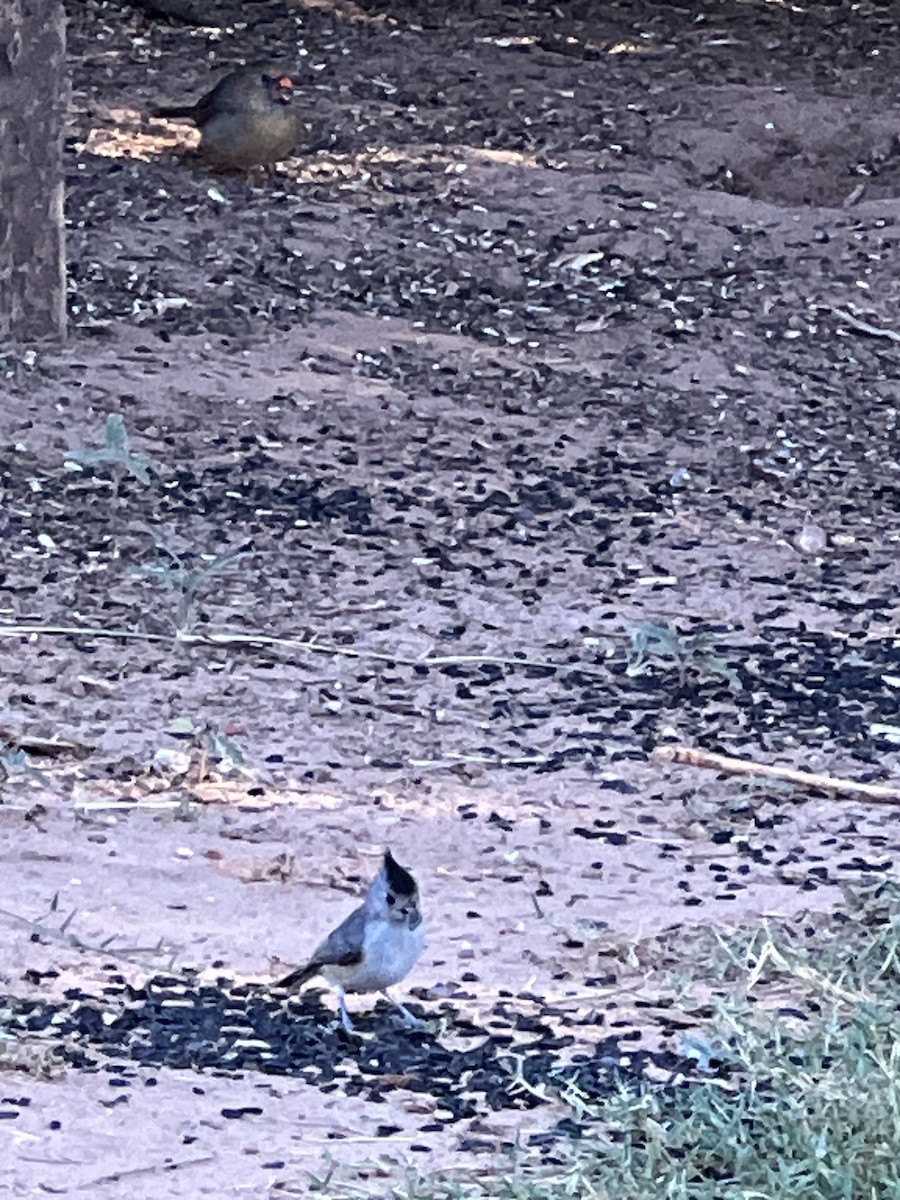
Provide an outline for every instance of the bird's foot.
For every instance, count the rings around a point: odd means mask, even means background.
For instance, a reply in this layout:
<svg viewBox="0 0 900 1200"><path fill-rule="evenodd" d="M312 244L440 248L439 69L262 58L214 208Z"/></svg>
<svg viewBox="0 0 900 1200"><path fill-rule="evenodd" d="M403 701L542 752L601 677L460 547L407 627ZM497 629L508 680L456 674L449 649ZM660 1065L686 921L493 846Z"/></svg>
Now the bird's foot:
<svg viewBox="0 0 900 1200"><path fill-rule="evenodd" d="M427 1028L427 1024L408 1011L404 1005L392 997L386 990L381 993L395 1008L399 1013L403 1022L408 1028L418 1030L423 1030Z"/></svg>

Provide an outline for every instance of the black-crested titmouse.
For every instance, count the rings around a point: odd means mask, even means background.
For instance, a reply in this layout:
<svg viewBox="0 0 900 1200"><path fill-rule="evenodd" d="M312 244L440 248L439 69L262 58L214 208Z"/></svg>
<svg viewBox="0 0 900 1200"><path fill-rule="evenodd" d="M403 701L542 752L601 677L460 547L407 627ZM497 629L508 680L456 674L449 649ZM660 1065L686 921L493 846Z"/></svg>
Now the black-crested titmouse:
<svg viewBox="0 0 900 1200"><path fill-rule="evenodd" d="M425 941L417 887L414 877L395 860L388 849L380 870L372 882L363 903L329 934L305 964L277 982L274 986L294 990L320 973L338 993L341 1024L349 1032L355 1031L346 1007L345 993L380 992L398 1008L409 1024L419 1024L411 1014L388 994L387 989L403 980L421 956Z"/></svg>

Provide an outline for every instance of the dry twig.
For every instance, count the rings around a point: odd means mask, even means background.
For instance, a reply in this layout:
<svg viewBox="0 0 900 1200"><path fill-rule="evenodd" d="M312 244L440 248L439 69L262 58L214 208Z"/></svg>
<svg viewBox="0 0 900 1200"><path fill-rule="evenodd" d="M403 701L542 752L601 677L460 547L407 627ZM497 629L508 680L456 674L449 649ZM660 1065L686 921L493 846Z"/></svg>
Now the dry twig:
<svg viewBox="0 0 900 1200"><path fill-rule="evenodd" d="M817 773L802 771L786 767L773 766L683 746L663 746L654 750L651 758L655 763L672 762L717 770L732 775L755 776L780 779L804 787L818 789L840 795L863 797L875 803L900 804L900 787L865 783Z"/></svg>
<svg viewBox="0 0 900 1200"><path fill-rule="evenodd" d="M69 932L69 926L78 911L73 909L59 926L47 925L47 918L37 919L25 917L4 908L0 908L0 916L30 928L34 934L46 941L54 941L86 953L100 955L106 958L140 967L147 971L159 966L157 961L165 949L161 938L155 947L119 949L113 948L112 943L115 939L115 935L101 944L95 945L85 941L76 934ZM176 967L172 956L165 969L172 974L183 974ZM141 954L150 954L150 960L136 956ZM56 911L55 900L49 915Z"/></svg>
<svg viewBox="0 0 900 1200"><path fill-rule="evenodd" d="M165 643L177 642L182 645L228 647L274 647L346 657L367 661L378 661L410 667L438 667L452 665L490 664L521 668L530 667L607 678L610 672L604 667L583 663L501 656L481 653L437 656L425 655L420 658L411 658L396 654L366 650L320 642L313 638L292 639L260 634L213 632L201 635L179 631L175 636L99 627L28 625L0 625L0 637L29 636L71 636L108 638ZM618 635L608 634L611 639Z"/></svg>
<svg viewBox="0 0 900 1200"><path fill-rule="evenodd" d="M214 1155L205 1155L192 1158L172 1161L167 1161L118 1170L78 1185L78 1190L83 1190L107 1183L119 1182L127 1178L132 1178L143 1175L177 1171L183 1168L191 1166L204 1165L214 1161Z"/></svg>
<svg viewBox="0 0 900 1200"><path fill-rule="evenodd" d="M896 342L900 342L900 333L892 329L873 325L842 309L832 308L833 313L854 328L871 336L880 337Z"/></svg>

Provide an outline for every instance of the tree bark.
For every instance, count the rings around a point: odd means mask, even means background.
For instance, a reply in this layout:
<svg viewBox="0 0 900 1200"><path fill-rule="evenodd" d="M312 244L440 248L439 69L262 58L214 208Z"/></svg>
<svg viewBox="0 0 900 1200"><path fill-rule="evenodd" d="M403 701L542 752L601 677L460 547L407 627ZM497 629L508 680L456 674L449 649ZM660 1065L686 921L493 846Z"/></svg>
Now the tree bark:
<svg viewBox="0 0 900 1200"><path fill-rule="evenodd" d="M62 0L0 0L0 341L28 341L65 336L66 306L63 208L63 131L68 92L65 59L65 33Z"/></svg>

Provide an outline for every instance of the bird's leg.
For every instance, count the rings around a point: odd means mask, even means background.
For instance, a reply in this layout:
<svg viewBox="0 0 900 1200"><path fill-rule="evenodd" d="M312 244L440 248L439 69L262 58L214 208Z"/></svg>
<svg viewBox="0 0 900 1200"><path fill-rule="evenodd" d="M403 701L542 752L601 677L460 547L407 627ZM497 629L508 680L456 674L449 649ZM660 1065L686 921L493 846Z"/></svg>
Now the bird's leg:
<svg viewBox="0 0 900 1200"><path fill-rule="evenodd" d="M401 1014L405 1024L410 1028L421 1029L425 1027L424 1023L407 1010L404 1005L391 996L387 989L383 989L381 993Z"/></svg>
<svg viewBox="0 0 900 1200"><path fill-rule="evenodd" d="M355 1034L356 1030L346 1007L345 996L343 990L338 990L339 1010L340 1021L343 1028L348 1034Z"/></svg>

